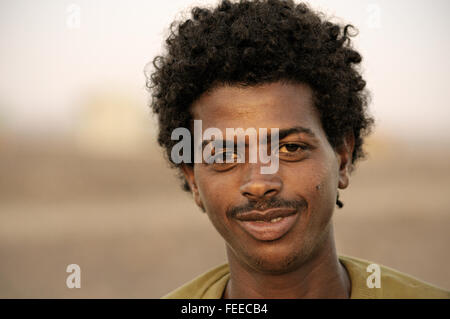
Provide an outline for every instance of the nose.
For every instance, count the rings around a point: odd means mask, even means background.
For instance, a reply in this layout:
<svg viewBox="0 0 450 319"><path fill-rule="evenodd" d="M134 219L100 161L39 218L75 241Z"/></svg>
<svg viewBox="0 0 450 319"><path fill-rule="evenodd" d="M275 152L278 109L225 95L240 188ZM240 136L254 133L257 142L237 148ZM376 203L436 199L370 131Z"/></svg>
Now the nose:
<svg viewBox="0 0 450 319"><path fill-rule="evenodd" d="M247 178L240 188L240 191L242 195L253 201L257 200L266 199L276 196L280 192L282 188L282 183L280 178L275 174L260 174L260 165L248 164L251 166L250 171Z"/></svg>

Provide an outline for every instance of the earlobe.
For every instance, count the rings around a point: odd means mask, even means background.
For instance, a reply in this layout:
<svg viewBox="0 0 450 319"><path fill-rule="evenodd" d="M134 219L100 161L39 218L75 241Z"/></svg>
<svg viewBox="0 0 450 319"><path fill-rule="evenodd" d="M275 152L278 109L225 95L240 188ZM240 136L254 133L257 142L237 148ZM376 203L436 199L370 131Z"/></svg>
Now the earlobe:
<svg viewBox="0 0 450 319"><path fill-rule="evenodd" d="M354 147L354 135L351 133L346 135L342 144L338 151L338 155L340 159L339 175L339 179L338 188L343 189L347 188L349 184L349 176L350 170L352 163L352 159Z"/></svg>
<svg viewBox="0 0 450 319"><path fill-rule="evenodd" d="M348 187L349 183L349 179L347 175L347 174L340 173L339 180L338 188L340 189L344 189Z"/></svg>
<svg viewBox="0 0 450 319"><path fill-rule="evenodd" d="M191 191L193 195L195 201L197 205L201 208L204 213L205 209L203 204L200 198L199 192L196 184L195 179L193 167L189 166L185 164L181 164L181 168L184 176L189 185Z"/></svg>
<svg viewBox="0 0 450 319"><path fill-rule="evenodd" d="M186 180L189 185L191 191L193 192L198 189L196 187L194 174L193 167L189 166L185 164L181 164L181 169Z"/></svg>

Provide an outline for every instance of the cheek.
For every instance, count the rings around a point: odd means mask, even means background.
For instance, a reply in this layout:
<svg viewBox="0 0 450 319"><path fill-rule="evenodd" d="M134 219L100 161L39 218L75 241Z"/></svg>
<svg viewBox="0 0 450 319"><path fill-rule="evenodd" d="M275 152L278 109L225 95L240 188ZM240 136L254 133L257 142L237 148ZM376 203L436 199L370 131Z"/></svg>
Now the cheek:
<svg viewBox="0 0 450 319"><path fill-rule="evenodd" d="M335 207L336 201L338 182L338 176L336 163L331 160L322 162L323 164L312 169L312 182L309 187L308 192L310 197L309 200L311 214L313 214L313 218L316 218L324 223L327 223L331 217Z"/></svg>
<svg viewBox="0 0 450 319"><path fill-rule="evenodd" d="M314 160L303 162L297 174L289 174L288 178L290 183L297 186L297 195L305 198L308 203L310 212L312 214L317 211L321 212L322 215L327 212L333 212L336 201L338 181L338 176L336 162L335 164L332 157L327 160Z"/></svg>
<svg viewBox="0 0 450 319"><path fill-rule="evenodd" d="M234 193L233 192L228 181L224 180L227 177L215 177L208 173L205 169L200 168L195 171L195 178L199 193L199 195L207 214L212 223L219 232L223 234L227 228L225 225L227 222L226 216L227 204L230 200L229 196Z"/></svg>
<svg viewBox="0 0 450 319"><path fill-rule="evenodd" d="M206 169L202 168L195 169L195 178L199 193L200 198L205 207L207 212L216 212L220 208L222 201L223 197L218 195L225 193L226 183L220 182L222 180L219 178L215 178L208 173Z"/></svg>

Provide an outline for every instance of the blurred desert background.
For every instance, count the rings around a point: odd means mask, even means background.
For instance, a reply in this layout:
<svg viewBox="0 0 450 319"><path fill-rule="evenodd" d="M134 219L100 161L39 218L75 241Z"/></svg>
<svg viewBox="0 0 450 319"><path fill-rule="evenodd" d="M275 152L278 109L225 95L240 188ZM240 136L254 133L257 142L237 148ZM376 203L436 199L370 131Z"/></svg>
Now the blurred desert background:
<svg viewBox="0 0 450 319"><path fill-rule="evenodd" d="M167 26L183 10L194 4L211 3L216 1L47 1L37 2L21 0L1 2L0 10L0 298L158 298L209 269L226 261L224 243L207 218L195 205L190 195L182 191L174 171L169 168L155 140L156 124L148 108L148 94L145 89L144 67L161 48ZM448 75L450 67L446 54L450 46L446 33L449 22L443 15L450 9L447 1L435 1L432 8L423 1L349 1L341 2L317 1L315 6L352 22L360 29L360 40L355 41L364 56L364 73L373 98L370 108L377 122L376 130L367 145L368 158L357 165L348 189L340 193L345 208L336 209L334 219L338 253L367 259L399 270L450 290L450 148ZM68 289L66 266L77 263L81 268L81 289ZM426 46L414 39L427 37Z"/></svg>

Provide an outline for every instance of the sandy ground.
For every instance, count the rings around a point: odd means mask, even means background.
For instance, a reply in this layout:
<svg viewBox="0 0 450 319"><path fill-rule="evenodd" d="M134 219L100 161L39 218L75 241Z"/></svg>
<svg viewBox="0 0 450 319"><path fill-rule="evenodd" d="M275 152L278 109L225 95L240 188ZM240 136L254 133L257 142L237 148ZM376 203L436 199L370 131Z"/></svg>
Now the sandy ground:
<svg viewBox="0 0 450 319"><path fill-rule="evenodd" d="M196 208L189 194L182 192L174 175L164 162L158 149L137 156L109 159L89 156L78 152L68 145L45 143L3 145L0 166L0 298L157 298L212 267L226 261L223 242L205 215ZM346 206L335 212L334 220L337 245L339 253L367 259L395 268L442 287L450 289L450 164L450 153L421 153L397 151L379 153L359 165L352 178L350 188L340 195ZM74 263L81 266L81 289L68 289L66 285L66 266Z"/></svg>

